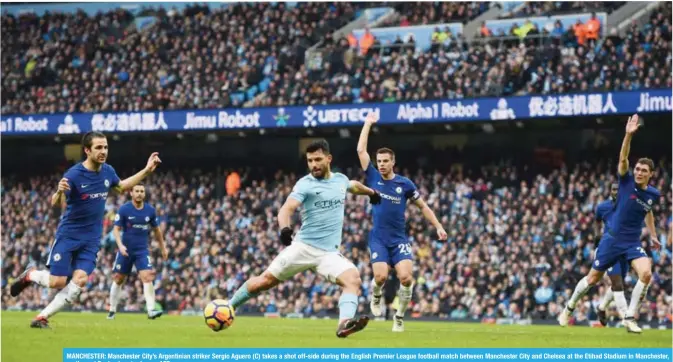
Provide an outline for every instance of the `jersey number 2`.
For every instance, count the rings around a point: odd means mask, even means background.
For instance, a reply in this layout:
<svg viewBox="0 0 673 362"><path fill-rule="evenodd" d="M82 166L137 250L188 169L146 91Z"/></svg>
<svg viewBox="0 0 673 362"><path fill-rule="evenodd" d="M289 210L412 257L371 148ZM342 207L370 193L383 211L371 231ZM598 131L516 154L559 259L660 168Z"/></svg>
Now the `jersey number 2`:
<svg viewBox="0 0 673 362"><path fill-rule="evenodd" d="M400 249L400 253L404 255L410 255L411 253L411 248L410 244L406 243L408 244L399 244L398 247Z"/></svg>

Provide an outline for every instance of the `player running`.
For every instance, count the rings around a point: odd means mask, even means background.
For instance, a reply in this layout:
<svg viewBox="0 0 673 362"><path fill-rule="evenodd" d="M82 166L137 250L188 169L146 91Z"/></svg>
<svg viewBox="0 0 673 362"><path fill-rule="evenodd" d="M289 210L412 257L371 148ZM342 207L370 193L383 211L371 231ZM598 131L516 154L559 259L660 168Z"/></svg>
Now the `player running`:
<svg viewBox="0 0 673 362"><path fill-rule="evenodd" d="M372 298L370 302L370 307L373 315L378 317L382 315L384 304L382 293L384 284L388 277L389 267L394 266L401 286L398 291L399 307L394 315L393 332L404 332L404 316L412 295L413 288L412 263L412 250L406 235L405 211L408 199L420 208L425 218L431 222L436 229L439 240L447 240L447 234L433 212L421 198L417 189L413 182L407 178L394 174L395 156L393 151L387 148L377 150L376 159L378 170L374 167L367 151L368 136L372 125L378 121L374 113L370 113L366 119L358 141L357 150L362 169L366 171L367 179L367 185L381 193L382 203L373 207L373 228L370 233L369 244L374 274L374 278L372 282Z"/></svg>
<svg viewBox="0 0 673 362"><path fill-rule="evenodd" d="M357 267L338 252L341 243L344 215L344 208L347 191L357 195L368 195L373 204L380 203L381 199L378 193L356 181L349 181L345 175L329 170L332 159L328 143L323 139L312 143L305 149L310 174L303 177L297 182L278 215L281 243L286 246L261 275L250 278L236 291L231 300L231 304L234 310L250 299L305 270L313 270L331 282L340 285L343 289L339 302L339 321L336 334L338 338L344 338L365 328L369 320L367 316L355 317L361 285L361 280ZM293 242L291 223L291 216L299 206L303 206L301 227Z"/></svg>
<svg viewBox="0 0 673 362"><path fill-rule="evenodd" d="M601 280L606 270L616 264L622 262L629 263L636 273L639 279L634 288L624 321L627 331L633 333L642 333L641 329L634 320L634 316L646 294L652 277L651 268L651 261L642 247L640 239L642 222L645 221L653 248L657 249L661 246L657 239L652 208L660 197L660 192L655 188L648 185L654 169L654 164L652 160L647 158L642 158L637 161L632 174L629 170L628 159L632 137L639 127L638 115L634 115L627 120L626 131L619 158L618 171L619 188L614 212L610 219L608 232L604 234L598 247L592 269L577 285L566 307L558 317L559 325L567 326L576 304L589 290Z"/></svg>
<svg viewBox="0 0 673 362"><path fill-rule="evenodd" d="M607 325L607 316L606 311L607 307L614 299L617 305L617 309L622 319L626 316L627 303L624 292L624 285L623 281L628 271L628 265L624 259L611 267L607 270L607 274L610 281L610 284L598 307L598 317L602 325ZM599 204L596 209L595 216L597 223L603 223L603 235L607 234L610 228L609 221L615 209L619 185L615 183L611 185L610 195L610 199ZM599 238L596 248L601 244Z"/></svg>
<svg viewBox="0 0 673 362"><path fill-rule="evenodd" d="M144 185L138 184L131 189L132 201L121 206L115 218L113 233L119 250L115 258L113 280L110 292L110 309L107 319L114 319L121 296L121 288L134 264L143 284L143 290L149 319L156 319L162 315L162 311L155 311L155 292L153 284L155 277L155 272L152 267L148 246L150 235L152 231L157 239L163 260L167 259L168 254L164 241L163 235L157 223L155 209L145 202L146 194ZM123 231L123 239L119 233Z"/></svg>
<svg viewBox="0 0 673 362"><path fill-rule="evenodd" d="M58 227L55 240L51 247L47 264L50 270L38 270L33 266L29 266L10 287L10 295L16 297L33 282L46 288L62 289L47 306L31 323L32 328L49 328L48 319L68 304L73 303L78 297L95 267L100 244L106 200L110 189L120 193L130 189L155 170L161 162L156 152L151 154L144 169L136 174L124 180L120 180L113 167L107 164L108 146L105 135L99 132L88 132L83 136L82 146L86 156L86 160L71 167L60 181L56 192L52 195L51 202L52 207L67 207ZM70 283L66 284L68 277L72 277Z"/></svg>

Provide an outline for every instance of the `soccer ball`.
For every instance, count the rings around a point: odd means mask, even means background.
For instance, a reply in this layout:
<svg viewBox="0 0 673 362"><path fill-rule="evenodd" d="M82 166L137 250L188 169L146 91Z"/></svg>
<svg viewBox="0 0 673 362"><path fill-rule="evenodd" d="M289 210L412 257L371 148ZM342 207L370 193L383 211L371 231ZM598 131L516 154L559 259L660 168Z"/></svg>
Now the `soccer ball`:
<svg viewBox="0 0 673 362"><path fill-rule="evenodd" d="M226 329L233 324L235 316L234 310L227 301L220 299L216 299L207 304L203 311L205 320L205 322L210 329L216 332Z"/></svg>

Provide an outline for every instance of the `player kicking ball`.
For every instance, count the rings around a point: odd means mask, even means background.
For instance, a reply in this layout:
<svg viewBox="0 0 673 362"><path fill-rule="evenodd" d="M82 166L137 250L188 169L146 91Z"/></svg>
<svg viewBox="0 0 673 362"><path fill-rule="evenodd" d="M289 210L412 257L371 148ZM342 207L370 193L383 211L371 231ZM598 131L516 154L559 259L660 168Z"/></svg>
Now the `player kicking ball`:
<svg viewBox="0 0 673 362"><path fill-rule="evenodd" d="M116 256L113 271L113 281L110 292L110 309L107 319L114 319L121 296L122 287L134 264L143 285L143 290L149 319L156 319L162 315L162 311L155 310L155 292L153 284L155 277L155 272L152 266L148 248L150 236L152 230L157 239L163 260L167 259L168 254L164 241L163 235L157 223L155 209L145 202L146 194L144 185L139 184L133 187L131 194L133 200L121 206L115 218L113 233L119 250ZM123 238L119 233L123 230Z"/></svg>
<svg viewBox="0 0 673 362"><path fill-rule="evenodd" d="M261 275L250 278L236 291L230 301L232 307L236 309L250 299L306 270L313 270L331 282L336 283L343 288L339 303L339 321L336 334L338 338L344 338L365 328L369 320L367 316L355 317L361 285L361 279L357 268L339 252L342 237L345 203L347 192L358 195L368 195L372 204L380 203L381 199L378 193L356 181L351 181L344 175L330 170L332 157L328 143L324 140L311 143L305 150L310 174L303 177L297 182L278 215L281 243L286 246ZM293 240L291 224L291 215L301 206L303 207L301 228Z"/></svg>
<svg viewBox="0 0 673 362"><path fill-rule="evenodd" d="M377 169L372 163L367 150L368 136L372 125L378 121L374 113L370 113L366 119L358 141L357 150L362 169L367 173L367 185L381 194L382 200L380 204L373 206L373 228L370 233L369 244L374 275L370 307L373 315L379 317L383 314L384 300L382 296L382 291L388 276L390 266L394 267L401 285L398 291L399 306L394 316L392 332L404 332L404 316L412 295L413 285L412 266L412 249L407 238L405 227L405 211L408 200L420 208L425 218L431 222L436 229L439 240L447 240L447 234L433 212L423 200L413 182L407 178L397 175L393 171L395 164L395 154L391 149L383 148L378 150L376 156Z"/></svg>
<svg viewBox="0 0 673 362"><path fill-rule="evenodd" d="M618 174L619 187L614 212L609 221L608 232L604 234L598 247L592 269L577 285L567 305L558 317L559 325L567 326L577 302L595 285L601 280L606 270L618 263L629 263L636 273L639 279L634 288L624 321L627 331L631 333L642 333L641 329L634 320L635 314L646 295L652 276L651 268L653 264L640 243L641 227L644 220L648 229L653 248L657 249L661 246L656 237L656 232L652 207L660 199L660 192L648 184L654 169L654 162L647 158L642 158L637 161L633 173L630 172L628 159L632 137L639 127L638 115L633 115L627 122L626 131L619 157Z"/></svg>
<svg viewBox="0 0 673 362"><path fill-rule="evenodd" d="M131 189L156 169L161 162L156 152L150 156L144 169L136 174L124 180L120 180L113 167L107 164L108 146L106 136L99 132L88 132L83 136L82 145L86 160L70 168L59 182L57 190L51 197L51 207L66 207L58 227L55 240L51 247L47 265L50 270L38 270L30 265L10 287L10 296L16 297L33 282L45 288L61 289L52 300L31 323L32 328L49 328L48 319L59 311L67 304L75 302L85 286L89 276L95 268L102 233L106 199L111 190L121 193ZM69 276L72 280L66 285Z"/></svg>

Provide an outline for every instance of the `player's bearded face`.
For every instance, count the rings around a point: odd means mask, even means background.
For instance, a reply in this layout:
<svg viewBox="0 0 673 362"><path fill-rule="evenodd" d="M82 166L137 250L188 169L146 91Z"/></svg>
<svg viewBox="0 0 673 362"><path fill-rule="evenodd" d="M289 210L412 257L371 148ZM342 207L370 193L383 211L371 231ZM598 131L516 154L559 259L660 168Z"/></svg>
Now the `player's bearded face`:
<svg viewBox="0 0 673 362"><path fill-rule="evenodd" d="M641 185L645 184L645 185L649 183L649 180L651 176L651 172L648 165L638 163L638 164L635 165L634 170L634 176L636 183L637 184Z"/></svg>
<svg viewBox="0 0 673 362"><path fill-rule="evenodd" d="M145 197L145 191L144 187L140 186L135 186L132 192L132 197L134 201L139 203L140 202L144 201Z"/></svg>
<svg viewBox="0 0 673 362"><path fill-rule="evenodd" d="M328 171L331 160L331 155L325 155L322 150L315 152L311 153L307 153L307 157L308 167L310 171L312 176L316 178L324 178Z"/></svg>
<svg viewBox="0 0 673 362"><path fill-rule="evenodd" d="M108 146L106 138L94 138L92 141L92 145L90 149L86 149L87 157L96 163L100 164L106 162L108 151Z"/></svg>

